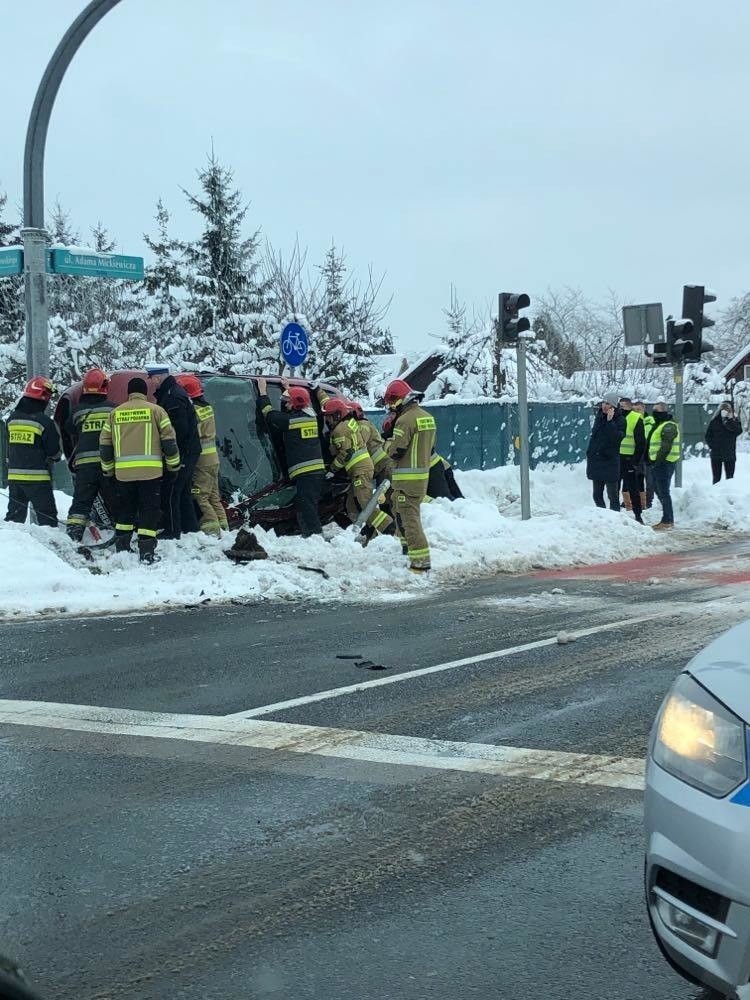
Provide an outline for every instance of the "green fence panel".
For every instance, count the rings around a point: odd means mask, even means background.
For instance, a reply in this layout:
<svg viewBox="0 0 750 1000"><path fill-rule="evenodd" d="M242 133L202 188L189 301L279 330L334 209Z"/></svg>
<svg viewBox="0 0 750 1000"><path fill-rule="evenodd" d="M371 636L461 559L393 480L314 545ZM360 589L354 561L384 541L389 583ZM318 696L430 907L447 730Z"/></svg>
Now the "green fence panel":
<svg viewBox="0 0 750 1000"><path fill-rule="evenodd" d="M486 469L518 463L518 408L516 404L476 403L425 406L435 416L437 427L437 449L457 470ZM529 403L530 461L532 469L540 464L572 464L585 460L593 415L593 408L581 402ZM685 404L683 438L687 452L698 454L703 453L705 430L716 409L715 404ZM65 461L61 461L54 466L54 488L70 493L72 489L71 477ZM0 421L0 485L7 487L7 435L5 423ZM381 410L367 412L368 417L380 428L387 414Z"/></svg>

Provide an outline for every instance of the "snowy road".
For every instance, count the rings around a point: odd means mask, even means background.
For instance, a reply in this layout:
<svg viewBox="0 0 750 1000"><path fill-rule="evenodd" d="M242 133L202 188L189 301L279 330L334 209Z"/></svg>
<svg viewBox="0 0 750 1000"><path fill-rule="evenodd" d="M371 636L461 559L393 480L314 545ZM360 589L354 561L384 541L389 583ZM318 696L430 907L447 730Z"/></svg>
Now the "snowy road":
<svg viewBox="0 0 750 1000"><path fill-rule="evenodd" d="M244 998L451 1000L464 997L674 1000L696 996L665 967L650 939L641 902L640 770L650 723L667 686L692 652L750 612L746 593L750 547L734 545L625 565L494 580L416 601L328 608L304 605L204 608L168 614L7 624L0 656L0 799L3 804L0 846L5 862L0 949L18 955L45 995L63 1000L106 998ZM353 654L387 669L357 668Z"/></svg>

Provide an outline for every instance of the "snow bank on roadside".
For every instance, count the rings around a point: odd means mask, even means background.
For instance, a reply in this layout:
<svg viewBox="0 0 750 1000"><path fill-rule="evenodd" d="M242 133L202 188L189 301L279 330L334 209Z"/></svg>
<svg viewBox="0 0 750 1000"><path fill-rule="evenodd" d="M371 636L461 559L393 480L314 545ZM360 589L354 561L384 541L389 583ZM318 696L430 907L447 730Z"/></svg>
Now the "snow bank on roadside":
<svg viewBox="0 0 750 1000"><path fill-rule="evenodd" d="M432 548L434 572L428 578L410 574L395 538L379 538L363 551L350 532L327 528L329 539L280 538L258 530L257 536L271 557L266 561L237 567L222 552L231 542L196 536L159 544L162 562L152 567L141 567L135 556L106 552L97 554L93 563L85 562L62 531L0 523L0 570L5 581L0 596L0 616L16 617L39 613L122 612L200 604L205 601L393 600L428 593L439 587L496 573L622 560L654 552L691 546L729 531L745 531L750 520L750 468L741 463L736 480L712 487L707 459L686 462L684 490L674 492L676 518L680 530L661 536L635 524L631 516L594 509L583 467L541 467L532 473L532 521L521 522L518 471L514 467L456 474L468 499L451 503L441 500L424 506L424 523ZM70 499L61 494L57 498L62 515ZM647 513L651 523L658 519L658 509ZM314 569L325 569L328 579Z"/></svg>

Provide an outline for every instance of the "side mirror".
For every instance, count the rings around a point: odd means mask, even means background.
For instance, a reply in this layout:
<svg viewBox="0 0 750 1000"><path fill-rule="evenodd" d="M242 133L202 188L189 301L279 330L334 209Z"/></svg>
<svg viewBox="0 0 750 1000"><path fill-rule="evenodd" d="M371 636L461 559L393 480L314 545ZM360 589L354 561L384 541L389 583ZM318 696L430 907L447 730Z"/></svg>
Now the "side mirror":
<svg viewBox="0 0 750 1000"><path fill-rule="evenodd" d="M13 963L0 956L0 1000L41 1000L38 994L31 989L22 977L21 973Z"/></svg>

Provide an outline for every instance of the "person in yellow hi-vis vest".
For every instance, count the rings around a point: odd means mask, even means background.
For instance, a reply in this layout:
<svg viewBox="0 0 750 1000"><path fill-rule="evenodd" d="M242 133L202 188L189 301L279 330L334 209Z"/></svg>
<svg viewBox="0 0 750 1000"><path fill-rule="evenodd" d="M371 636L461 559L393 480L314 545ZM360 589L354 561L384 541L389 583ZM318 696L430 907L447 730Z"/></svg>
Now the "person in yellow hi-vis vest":
<svg viewBox="0 0 750 1000"><path fill-rule="evenodd" d="M434 417L418 405L421 395L413 391L405 380L395 379L388 385L384 397L386 405L396 413L392 436L386 443L386 450L393 463L393 507L399 532L406 545L411 571L424 572L431 568L430 548L421 522L421 505L427 493L431 460L436 438L436 425Z"/></svg>
<svg viewBox="0 0 750 1000"><path fill-rule="evenodd" d="M191 493L201 512L200 529L206 534L220 536L222 530L228 530L226 511L221 500L219 485L219 459L216 444L216 430L214 410L204 397L201 380L194 374L176 375L176 381L186 392L193 403L196 415L201 446L201 451L193 475Z"/></svg>
<svg viewBox="0 0 750 1000"><path fill-rule="evenodd" d="M646 442L643 416L633 408L632 400L628 397L620 397L619 408L625 419L625 434L620 444L620 459L623 500L626 510L632 510L636 521L643 524L641 498L638 479L638 469L646 451Z"/></svg>
<svg viewBox="0 0 750 1000"><path fill-rule="evenodd" d="M147 399L147 386L144 379L136 377L128 382L128 400L110 411L100 437L100 456L103 475L117 479L116 500L116 552L129 551L133 533L137 525L138 548L141 561L151 563L156 561L157 530L161 514L161 488L164 465L168 475L177 476L180 466L180 456L173 426L165 410Z"/></svg>
<svg viewBox="0 0 750 1000"><path fill-rule="evenodd" d="M655 491L662 507L662 521L653 526L655 531L674 529L674 516L671 495L671 482L677 463L681 456L681 438L679 426L669 411L666 403L658 402L653 406L654 427L650 435L648 459L652 469Z"/></svg>

